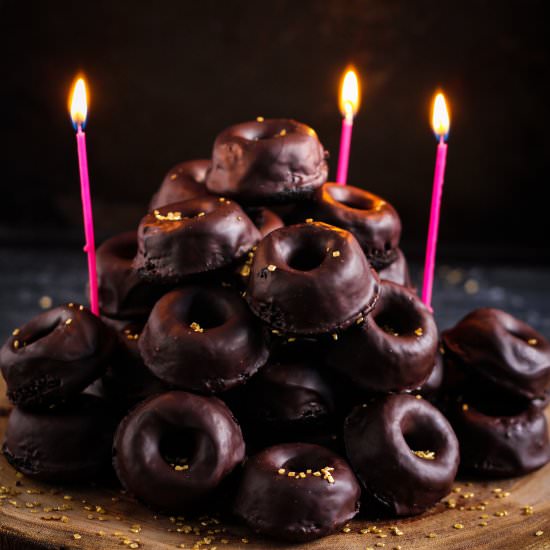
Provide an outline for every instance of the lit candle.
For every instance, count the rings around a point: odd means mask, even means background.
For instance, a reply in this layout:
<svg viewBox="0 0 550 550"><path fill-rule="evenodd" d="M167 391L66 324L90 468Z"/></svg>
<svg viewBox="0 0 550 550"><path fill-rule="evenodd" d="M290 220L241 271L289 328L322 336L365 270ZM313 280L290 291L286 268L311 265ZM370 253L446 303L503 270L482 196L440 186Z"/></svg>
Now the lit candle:
<svg viewBox="0 0 550 550"><path fill-rule="evenodd" d="M431 308L432 293L440 214L441 202L445 171L447 151L447 145L445 141L449 132L450 120L444 96L441 92L435 96L433 107L432 118L432 126L438 142L433 184L431 208L426 253L422 294L422 301Z"/></svg>
<svg viewBox="0 0 550 550"><path fill-rule="evenodd" d="M359 105L359 85L356 73L353 69L349 69L345 74L342 82L339 100L339 104L343 119L342 125L339 156L336 181L342 185L346 185L348 168L354 117L356 115Z"/></svg>
<svg viewBox="0 0 550 550"><path fill-rule="evenodd" d="M83 130L86 122L87 110L87 97L84 79L78 78L73 88L70 105L71 118L76 132L76 136L80 178L85 236L85 245L84 250L87 254L88 264L90 309L95 315L99 315L98 291L94 229L91 198L90 193L88 168L86 146L86 136Z"/></svg>

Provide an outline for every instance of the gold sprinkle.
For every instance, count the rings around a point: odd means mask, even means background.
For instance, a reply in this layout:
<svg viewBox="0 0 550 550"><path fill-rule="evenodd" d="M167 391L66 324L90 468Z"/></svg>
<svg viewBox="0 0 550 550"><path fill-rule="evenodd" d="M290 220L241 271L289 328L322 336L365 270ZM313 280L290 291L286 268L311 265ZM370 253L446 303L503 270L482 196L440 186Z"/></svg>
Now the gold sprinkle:
<svg viewBox="0 0 550 550"><path fill-rule="evenodd" d="M271 272L273 272L278 268L275 265L271 264L267 266L267 270Z"/></svg>
<svg viewBox="0 0 550 550"><path fill-rule="evenodd" d="M63 499L66 500L72 500L72 496L68 495L64 495Z"/></svg>
<svg viewBox="0 0 550 550"><path fill-rule="evenodd" d="M496 493L500 493L502 492L502 488L495 488L491 490L493 491L491 492Z"/></svg>
<svg viewBox="0 0 550 550"><path fill-rule="evenodd" d="M385 547L385 543L379 542L378 542L374 545L377 547Z"/></svg>
<svg viewBox="0 0 550 550"><path fill-rule="evenodd" d="M422 395L418 394L416 394L415 397L418 401L419 400L423 399Z"/></svg>
<svg viewBox="0 0 550 550"><path fill-rule="evenodd" d="M42 296L39 300L39 306L43 309L48 309L52 307L53 301L51 297L47 296Z"/></svg>
<svg viewBox="0 0 550 550"><path fill-rule="evenodd" d="M243 217L242 219L242 216L237 216L237 221L242 221Z"/></svg>
<svg viewBox="0 0 550 550"><path fill-rule="evenodd" d="M65 322L65 325L70 326L68 325L72 324L72 320L73 322L72 318L68 318Z"/></svg>
<svg viewBox="0 0 550 550"><path fill-rule="evenodd" d="M508 516L508 511L504 510L504 511L495 512L494 515L496 517L503 517Z"/></svg>
<svg viewBox="0 0 550 550"><path fill-rule="evenodd" d="M332 335L331 335L334 341L338 341L338 334L336 333L332 333Z"/></svg>
<svg viewBox="0 0 550 550"><path fill-rule="evenodd" d="M312 472L312 470L311 469L307 469L306 472L306 474L311 474Z"/></svg>
<svg viewBox="0 0 550 550"><path fill-rule="evenodd" d="M284 468L280 468L278 471L279 476L280 475L284 475L286 471Z"/></svg>
<svg viewBox="0 0 550 550"><path fill-rule="evenodd" d="M296 472L291 471L289 472L288 472L287 476L290 477L294 477L296 476Z"/></svg>
<svg viewBox="0 0 550 550"><path fill-rule="evenodd" d="M469 405L465 403L465 404L462 405L462 410L464 411L468 411L469 409Z"/></svg>
<svg viewBox="0 0 550 550"><path fill-rule="evenodd" d="M423 330L420 326L419 328L415 329L414 333L418 336L422 336L423 334Z"/></svg>
<svg viewBox="0 0 550 550"><path fill-rule="evenodd" d="M204 330L200 325L200 324L196 322L192 322L189 326L193 331L199 333L203 333L204 331Z"/></svg>
<svg viewBox="0 0 550 550"><path fill-rule="evenodd" d="M17 328L13 330L12 333L13 336L16 336L20 334L20 330L21 329Z"/></svg>
<svg viewBox="0 0 550 550"><path fill-rule="evenodd" d="M544 532L541 530L539 530L535 532L535 536L540 537L538 536L542 536Z"/></svg>
<svg viewBox="0 0 550 550"><path fill-rule="evenodd" d="M172 173L170 176L170 180L172 180L172 181L176 179L177 178L177 174L176 173Z"/></svg>
<svg viewBox="0 0 550 550"><path fill-rule="evenodd" d="M250 274L251 270L249 265L245 264L246 265L243 265L240 271L241 276L246 277L248 277Z"/></svg>
<svg viewBox="0 0 550 550"><path fill-rule="evenodd" d="M73 536L74 539L77 540L81 539L83 537L80 534L76 533L74 533Z"/></svg>
<svg viewBox="0 0 550 550"><path fill-rule="evenodd" d="M452 526L456 529L463 529L464 527L464 525L460 523L456 523Z"/></svg>
<svg viewBox="0 0 550 550"><path fill-rule="evenodd" d="M288 343L292 343L296 341L296 337L289 337L287 340Z"/></svg>
<svg viewBox="0 0 550 550"><path fill-rule="evenodd" d="M313 218L307 218L306 220L305 218L305 223L308 223L309 224L314 222Z"/></svg>
<svg viewBox="0 0 550 550"><path fill-rule="evenodd" d="M357 318L356 323L356 324L360 325L361 324L364 322L364 318L363 315L361 315Z"/></svg>
<svg viewBox="0 0 550 550"><path fill-rule="evenodd" d="M522 513L522 515L532 515L534 512L534 508L532 507L534 506L528 505L521 507Z"/></svg>
<svg viewBox="0 0 550 550"><path fill-rule="evenodd" d="M16 340L13 341L13 347L16 351L18 349L20 345L20 341L16 339Z"/></svg>
<svg viewBox="0 0 550 550"><path fill-rule="evenodd" d="M186 465L175 465L174 470L177 471L185 471L189 469L189 465L185 464Z"/></svg>
<svg viewBox="0 0 550 550"><path fill-rule="evenodd" d="M82 305L79 306L79 311L84 311L84 306Z"/></svg>
<svg viewBox="0 0 550 550"><path fill-rule="evenodd" d="M287 133L286 129L284 129L280 131L279 136L284 137Z"/></svg>
<svg viewBox="0 0 550 550"><path fill-rule="evenodd" d="M172 211L168 212L164 215L161 214L159 210L154 210L153 214L154 214L155 218L160 221L181 221L183 220L182 213L177 211L173 212Z"/></svg>
<svg viewBox="0 0 550 550"><path fill-rule="evenodd" d="M486 521L482 521L478 523L479 526L484 527L488 525L488 522Z"/></svg>
<svg viewBox="0 0 550 550"><path fill-rule="evenodd" d="M336 257L335 258L340 256L340 251L336 250L332 252L332 257Z"/></svg>
<svg viewBox="0 0 550 550"><path fill-rule="evenodd" d="M435 460L435 453L434 451L430 451L428 450L424 451L418 450L420 451L412 451L413 453L414 454L420 458L427 460Z"/></svg>
<svg viewBox="0 0 550 550"><path fill-rule="evenodd" d="M348 527L344 527L342 530L343 533L347 533L351 532L351 528Z"/></svg>
<svg viewBox="0 0 550 550"><path fill-rule="evenodd" d="M302 478L306 478L306 474L304 472L300 472L298 475L298 477L304 479Z"/></svg>
<svg viewBox="0 0 550 550"><path fill-rule="evenodd" d="M265 119L263 118L265 117L259 116L256 118L257 122L264 122Z"/></svg>
<svg viewBox="0 0 550 550"><path fill-rule="evenodd" d="M317 471L315 471L314 473L313 471L313 476L318 477L322 476L321 475L321 472Z"/></svg>
<svg viewBox="0 0 550 550"><path fill-rule="evenodd" d="M532 338L528 340L527 343L532 346L536 346L538 344L538 340L536 338Z"/></svg>
<svg viewBox="0 0 550 550"><path fill-rule="evenodd" d="M205 216L205 212L199 212L197 215L197 217L201 217Z"/></svg>
<svg viewBox="0 0 550 550"><path fill-rule="evenodd" d="M272 334L279 335L280 333L280 331L276 329L273 329L271 330Z"/></svg>
<svg viewBox="0 0 550 550"><path fill-rule="evenodd" d="M247 544L248 544L249 540L247 538L243 538L241 539L242 543Z"/></svg>
<svg viewBox="0 0 550 550"><path fill-rule="evenodd" d="M135 549L139 548L139 544L135 542L129 544L129 548Z"/></svg>
<svg viewBox="0 0 550 550"><path fill-rule="evenodd" d="M456 493L460 493L462 489L460 488L462 487L456 487L452 489L452 492Z"/></svg>
<svg viewBox="0 0 550 550"><path fill-rule="evenodd" d="M437 534L433 532L431 532L425 536L428 538L436 538L437 536Z"/></svg>

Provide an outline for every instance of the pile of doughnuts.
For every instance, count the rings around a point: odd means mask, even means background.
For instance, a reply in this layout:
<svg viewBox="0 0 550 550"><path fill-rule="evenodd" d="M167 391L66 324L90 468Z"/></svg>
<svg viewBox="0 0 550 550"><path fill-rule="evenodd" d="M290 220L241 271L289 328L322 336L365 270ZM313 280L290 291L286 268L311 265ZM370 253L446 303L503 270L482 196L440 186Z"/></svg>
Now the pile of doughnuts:
<svg viewBox="0 0 550 550"><path fill-rule="evenodd" d="M244 522L256 533L290 541L306 541L333 533L358 514L405 516L422 513L448 494L459 470L489 478L526 474L550 461L550 444L543 410L550 397L550 343L532 328L502 311L478 309L440 335L430 309L421 302L410 282L406 260L399 246L402 225L395 209L384 199L360 188L327 182L327 155L314 130L297 121L259 119L223 130L215 141L211 160L186 161L169 171L136 230L112 237L97 249L101 317L74 303L48 310L14 331L0 351L0 366L13 407L2 450L10 463L25 475L52 482L96 481L113 469L125 490L153 509L175 514L221 511Z"/></svg>

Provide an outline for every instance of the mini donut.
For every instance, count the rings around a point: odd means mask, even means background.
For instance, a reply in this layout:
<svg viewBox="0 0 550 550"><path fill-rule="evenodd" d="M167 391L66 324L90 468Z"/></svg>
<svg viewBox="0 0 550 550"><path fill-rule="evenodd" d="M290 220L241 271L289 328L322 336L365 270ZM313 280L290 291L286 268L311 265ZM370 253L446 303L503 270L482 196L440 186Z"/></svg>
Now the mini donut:
<svg viewBox="0 0 550 550"><path fill-rule="evenodd" d="M356 407L346 420L344 428L344 440L348 458L367 493L367 497L394 515L403 516L419 514L433 505L450 492L459 465L459 451L458 442L451 426L442 413L427 401L404 394L394 394L382 397L364 405Z"/></svg>
<svg viewBox="0 0 550 550"><path fill-rule="evenodd" d="M110 330L86 308L71 303L40 314L22 327L15 330L0 351L0 368L7 385L7 395L15 405L26 408L36 407L47 408L76 395L104 373L114 347L114 338Z"/></svg>
<svg viewBox="0 0 550 550"><path fill-rule="evenodd" d="M168 512L193 512L200 508L234 469L245 459L245 445L241 431L230 410L217 398L200 396L180 391L171 391L152 398L140 404L123 419L116 432L113 452L115 470L122 485L136 497L153 508Z"/></svg>
<svg viewBox="0 0 550 550"><path fill-rule="evenodd" d="M144 363L139 350L138 344L143 328L144 323L140 322L116 321L110 321L109 325L114 328L117 338L118 344L106 372L101 379L102 394L121 410L127 411L136 404L150 397L169 390L170 386L156 377Z"/></svg>
<svg viewBox="0 0 550 550"><path fill-rule="evenodd" d="M545 394L550 388L550 343L539 333L530 326L501 310L489 308L481 308L473 311L465 317L453 328L442 333L442 339L446 352L445 358L453 362L458 369L462 368L511 392L529 399L544 398Z"/></svg>
<svg viewBox="0 0 550 550"><path fill-rule="evenodd" d="M210 166L210 160L193 160L178 164L171 169L166 175L159 189L152 198L149 207L150 212L161 207L175 203L184 201L203 196L208 194L205 184L206 174Z"/></svg>
<svg viewBox="0 0 550 550"><path fill-rule="evenodd" d="M93 395L80 394L71 401L55 407L45 412L28 411L18 407L14 408L8 420L3 448L3 453L11 465L26 476L43 481L63 483L89 481L93 480L102 473L108 471L111 461L111 450L115 425L106 403Z"/></svg>
<svg viewBox="0 0 550 550"><path fill-rule="evenodd" d="M407 261L403 253L400 248L395 249L396 256L392 263L381 269L378 272L380 279L396 283L411 289L415 290L411 280Z"/></svg>
<svg viewBox="0 0 550 550"><path fill-rule="evenodd" d="M434 365L438 344L438 331L431 312L412 291L394 283L383 280L381 284L380 297L373 312L365 318L363 322L343 333L338 339L327 344L326 360L329 367L345 374L355 383L363 389L375 392L391 392L417 388L428 378Z"/></svg>
<svg viewBox="0 0 550 550"><path fill-rule="evenodd" d="M343 186L336 183L326 183L315 192L314 199L314 219L348 230L356 237L373 267L378 270L388 266L396 259L401 232L401 221L395 209L387 202L381 198L365 190L349 185Z"/></svg>
<svg viewBox="0 0 550 550"><path fill-rule="evenodd" d="M377 302L379 288L378 276L370 267L356 239L347 231L322 223L315 222L280 228L272 232L260 242L255 252L245 297L253 312L269 325L275 333L279 332L299 334L319 334L343 329L369 313Z"/></svg>
<svg viewBox="0 0 550 550"><path fill-rule="evenodd" d="M360 487L351 469L345 460L331 451L318 445L302 443L288 443L267 448L247 461L237 494L234 511L255 532L278 539L295 542L309 541L335 532L354 517L359 510Z"/></svg>
<svg viewBox="0 0 550 550"><path fill-rule="evenodd" d="M247 308L246 304L236 292L225 288L189 286L168 293L154 306L138 344L143 360L155 376L166 383L178 388L205 393L219 393L243 383L267 361L268 353L263 327Z"/></svg>
<svg viewBox="0 0 550 550"><path fill-rule="evenodd" d="M276 229L284 226L284 222L276 213L269 209L261 207L256 208L252 207L245 210L248 215L260 233L262 238L263 238Z"/></svg>
<svg viewBox="0 0 550 550"><path fill-rule="evenodd" d="M141 278L158 282L180 282L187 277L228 266L245 255L260 239L261 235L252 222L240 207L233 201L220 197L205 196L159 208L146 215L141 221L138 232L138 250L134 265Z"/></svg>
<svg viewBox="0 0 550 550"><path fill-rule="evenodd" d="M476 392L478 397L472 395L460 398L452 407L449 417L460 443L460 452L461 456L460 467L464 472L492 478L514 477L526 474L541 467L550 461L550 444L547 422L543 411L522 398L509 398L505 400L499 395Z"/></svg>
<svg viewBox="0 0 550 550"><path fill-rule="evenodd" d="M97 250L97 273L100 311L103 315L117 319L128 319L147 318L154 304L168 289L164 286L148 283L139 278L133 267L133 261L137 251L137 234L134 230L114 236L103 243Z"/></svg>
<svg viewBox="0 0 550 550"><path fill-rule="evenodd" d="M207 175L206 186L211 193L236 198L244 204L259 205L290 202L308 197L326 180L328 171L324 149L313 129L306 125L290 119L274 119L242 123L230 127L218 135L214 144L212 158L212 165Z"/></svg>

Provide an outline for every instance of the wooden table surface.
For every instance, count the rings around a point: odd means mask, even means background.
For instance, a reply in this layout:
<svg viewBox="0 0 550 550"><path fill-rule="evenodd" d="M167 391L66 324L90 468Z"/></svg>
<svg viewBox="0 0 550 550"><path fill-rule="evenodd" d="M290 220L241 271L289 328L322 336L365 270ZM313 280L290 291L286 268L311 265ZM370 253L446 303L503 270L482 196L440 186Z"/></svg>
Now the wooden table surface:
<svg viewBox="0 0 550 550"><path fill-rule="evenodd" d="M0 550L24 550L61 548L102 549L138 548L153 549L196 548L212 550L282 548L286 546L262 540L241 527L216 523L212 518L198 520L171 518L156 514L113 487L56 487L37 483L20 476L0 456ZM550 549L550 464L539 471L519 479L488 483L457 481L454 492L435 508L419 517L396 521L379 521L354 520L345 532L305 545L293 545L288 548L364 550L368 548L453 550L480 549ZM449 326L474 307L491 306L507 310L530 323L546 335L550 336L550 268L525 269L454 266L441 266L435 287L434 306L440 328ZM82 283L85 279L85 263L78 251L25 251L0 249L0 339L5 339L10 330L28 320L53 298L54 303L82 300ZM0 439L5 427L6 417L0 418ZM391 526L397 526L403 535L392 534ZM0 399L0 413L10 408ZM360 533L375 525L379 530ZM412 268L417 281L418 270Z"/></svg>

